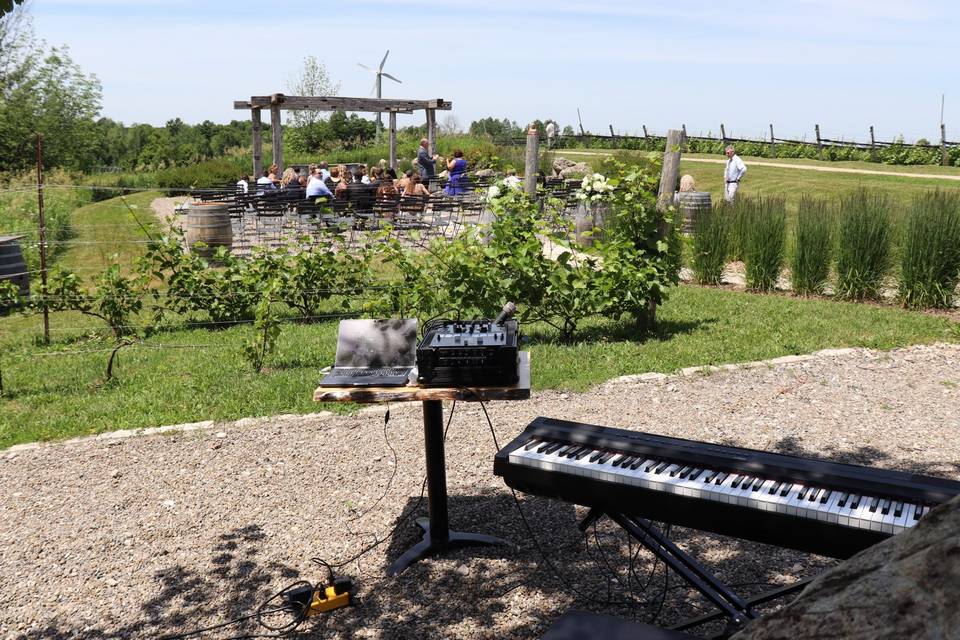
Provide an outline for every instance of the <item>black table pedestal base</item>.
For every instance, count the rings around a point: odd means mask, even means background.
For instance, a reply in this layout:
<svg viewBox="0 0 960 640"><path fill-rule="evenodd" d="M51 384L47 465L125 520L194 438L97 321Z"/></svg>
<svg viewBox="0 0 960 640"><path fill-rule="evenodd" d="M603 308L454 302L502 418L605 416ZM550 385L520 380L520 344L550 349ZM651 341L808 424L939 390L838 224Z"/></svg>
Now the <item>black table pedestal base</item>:
<svg viewBox="0 0 960 640"><path fill-rule="evenodd" d="M416 518L416 524L425 531L422 540L406 551L390 565L386 574L391 577L400 573L414 563L434 553L457 547L477 545L512 545L508 541L489 535L448 530L444 539L434 539L431 535L431 531L428 517Z"/></svg>

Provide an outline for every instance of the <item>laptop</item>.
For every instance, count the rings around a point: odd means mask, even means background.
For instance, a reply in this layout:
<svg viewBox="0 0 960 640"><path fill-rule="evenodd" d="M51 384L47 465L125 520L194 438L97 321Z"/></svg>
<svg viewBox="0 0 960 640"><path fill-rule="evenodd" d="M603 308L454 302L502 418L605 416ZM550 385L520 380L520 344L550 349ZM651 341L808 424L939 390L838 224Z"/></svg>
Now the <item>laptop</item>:
<svg viewBox="0 0 960 640"><path fill-rule="evenodd" d="M406 386L411 369L415 366L418 328L417 319L392 319L386 320L364 319L340 320L337 341L335 365L320 381L320 386Z"/></svg>

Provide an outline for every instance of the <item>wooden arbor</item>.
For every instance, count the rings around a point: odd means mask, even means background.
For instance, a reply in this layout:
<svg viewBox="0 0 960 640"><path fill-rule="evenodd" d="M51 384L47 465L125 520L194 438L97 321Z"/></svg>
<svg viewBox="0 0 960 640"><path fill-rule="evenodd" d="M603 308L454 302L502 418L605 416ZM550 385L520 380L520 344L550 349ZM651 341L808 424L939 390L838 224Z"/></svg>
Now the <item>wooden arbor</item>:
<svg viewBox="0 0 960 640"><path fill-rule="evenodd" d="M425 110L430 153L434 153L436 134L436 110L450 110L453 104L440 98L431 100L416 100L334 97L291 96L278 93L267 96L252 96L249 101L234 101L234 109L250 110L253 130L253 162L254 180L263 172L261 109L269 109L271 118L272 148L273 162L283 169L282 146L282 133L280 123L280 110L304 110L378 113L386 111L389 115L389 157L390 167L396 169L397 165L396 150L396 114Z"/></svg>

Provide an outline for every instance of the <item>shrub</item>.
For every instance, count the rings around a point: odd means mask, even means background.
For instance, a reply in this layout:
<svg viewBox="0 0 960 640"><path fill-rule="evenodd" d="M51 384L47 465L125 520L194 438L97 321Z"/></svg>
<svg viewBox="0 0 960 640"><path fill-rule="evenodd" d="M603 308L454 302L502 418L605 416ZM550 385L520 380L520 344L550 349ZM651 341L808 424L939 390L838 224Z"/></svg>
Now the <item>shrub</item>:
<svg viewBox="0 0 960 640"><path fill-rule="evenodd" d="M924 193L915 197L908 212L902 251L902 270L899 289L899 298L904 306L915 308L929 307L948 308L953 305L955 290L960 279L960 195L956 192L938 192Z"/></svg>
<svg viewBox="0 0 960 640"><path fill-rule="evenodd" d="M791 279L794 292L800 295L821 294L828 278L831 261L833 226L832 212L826 201L804 196L799 201L795 233L794 251L791 266Z"/></svg>
<svg viewBox="0 0 960 640"><path fill-rule="evenodd" d="M863 188L841 198L837 251L837 281L836 292L839 297L853 300L876 299L880 297L882 285L890 264L890 243L892 230L889 198L884 194L871 193Z"/></svg>
<svg viewBox="0 0 960 640"><path fill-rule="evenodd" d="M743 198L738 208L742 209L743 223L743 254L746 270L746 281L749 288L758 291L769 291L774 289L784 262L784 250L786 219L785 199L781 196L770 197Z"/></svg>
<svg viewBox="0 0 960 640"><path fill-rule="evenodd" d="M693 235L693 261L692 265L696 280L700 283L715 285L720 283L730 246L731 226L730 210L719 205L716 209L699 209Z"/></svg>
<svg viewBox="0 0 960 640"><path fill-rule="evenodd" d="M169 195L175 195L179 189L216 188L235 183L240 175L249 171L246 166L235 160L225 159L217 159L190 165L173 167L159 171L156 176L156 182L159 187L167 189Z"/></svg>

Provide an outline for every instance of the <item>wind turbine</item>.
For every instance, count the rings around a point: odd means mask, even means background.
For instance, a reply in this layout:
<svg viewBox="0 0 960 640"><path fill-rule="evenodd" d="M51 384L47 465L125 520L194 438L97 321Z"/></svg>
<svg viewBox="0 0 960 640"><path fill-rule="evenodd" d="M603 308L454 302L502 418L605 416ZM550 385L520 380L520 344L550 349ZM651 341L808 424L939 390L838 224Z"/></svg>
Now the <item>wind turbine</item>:
<svg viewBox="0 0 960 640"><path fill-rule="evenodd" d="M375 70L361 63L356 63L362 68L375 74L376 77L373 89L371 93L375 92L378 99L382 97L381 85L382 77L386 77L398 83L403 83L398 79L382 70L389 54L389 50L387 50L378 68ZM377 120L377 124L376 135L379 140L382 124L381 113L378 111Z"/></svg>

